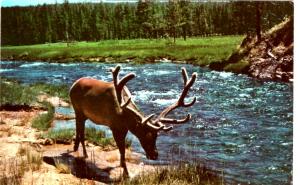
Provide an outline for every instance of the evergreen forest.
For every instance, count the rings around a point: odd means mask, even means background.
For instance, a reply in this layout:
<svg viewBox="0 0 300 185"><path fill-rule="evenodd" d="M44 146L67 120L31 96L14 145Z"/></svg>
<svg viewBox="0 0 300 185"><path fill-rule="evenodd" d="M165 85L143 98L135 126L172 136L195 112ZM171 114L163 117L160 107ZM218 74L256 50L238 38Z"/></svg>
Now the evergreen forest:
<svg viewBox="0 0 300 185"><path fill-rule="evenodd" d="M261 2L241 1L211 2L177 1L162 2L154 1L139 1L135 3L79 3L73 4L66 1L62 4L43 5L23 7L1 7L1 41L1 45L24 45L44 43L84 41L93 41L123 39L155 39L164 38L169 39L183 38L216 35L230 35L255 34L256 24L256 10L259 9L260 13L260 21L262 32L279 23L286 17L293 15L293 3L288 1L282 2Z"/></svg>

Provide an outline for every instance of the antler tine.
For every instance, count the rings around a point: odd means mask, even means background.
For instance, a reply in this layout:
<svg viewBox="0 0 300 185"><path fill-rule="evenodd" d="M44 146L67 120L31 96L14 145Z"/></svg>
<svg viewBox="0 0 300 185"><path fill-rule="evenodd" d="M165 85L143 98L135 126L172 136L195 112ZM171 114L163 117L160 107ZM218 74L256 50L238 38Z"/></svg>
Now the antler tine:
<svg viewBox="0 0 300 185"><path fill-rule="evenodd" d="M113 81L116 88L118 84L118 75L121 67L122 66L118 65L116 67L111 69L111 70L113 77Z"/></svg>
<svg viewBox="0 0 300 185"><path fill-rule="evenodd" d="M122 109L126 107L131 101L131 97L130 96L126 102L121 104L121 107Z"/></svg>
<svg viewBox="0 0 300 185"><path fill-rule="evenodd" d="M187 104L184 103L184 99L186 96L189 90L194 83L196 79L197 75L196 73L193 73L191 79L189 79L185 85L185 86L180 97L178 101L179 106L184 106L185 108ZM194 98L194 100L190 103L188 103L193 105L196 100L196 98Z"/></svg>
<svg viewBox="0 0 300 185"><path fill-rule="evenodd" d="M161 118L160 121L161 123L174 124L181 124L186 122L190 120L191 119L191 115L189 114L183 119L175 119L165 118Z"/></svg>
<svg viewBox="0 0 300 185"><path fill-rule="evenodd" d="M150 120L150 119L154 117L154 114L152 114L146 117L142 120L142 124L144 124Z"/></svg>
<svg viewBox="0 0 300 185"><path fill-rule="evenodd" d="M134 78L135 76L135 74L134 73L130 73L125 76L119 81L117 86L118 90L122 91L122 90L128 81Z"/></svg>
<svg viewBox="0 0 300 185"><path fill-rule="evenodd" d="M183 66L181 69L182 69L182 74L184 82L184 85L186 85L188 78L186 70Z"/></svg>
<svg viewBox="0 0 300 185"><path fill-rule="evenodd" d="M157 122L157 124L158 124L161 129L162 127L161 131L162 130L166 132L171 130L172 128L173 130L173 126L168 126L168 127L161 123L162 122Z"/></svg>
<svg viewBox="0 0 300 185"><path fill-rule="evenodd" d="M111 69L111 70L113 77L113 81L115 88L118 100L120 104L121 108L125 108L130 102L131 101L131 97L124 103L122 103L122 95L121 97L122 91L127 82L135 77L135 75L134 73L130 73L125 76L119 81L118 75L121 68L120 64L119 66L118 64L115 68Z"/></svg>
<svg viewBox="0 0 300 185"><path fill-rule="evenodd" d="M148 116L144 118L143 118L141 123L144 124L145 124L151 128L157 131L158 131L162 130L166 132L172 129L173 127L171 126L167 127L163 124L160 122L157 123L157 125L153 124L150 122L148 121L151 120L154 116L154 114L152 114Z"/></svg>
<svg viewBox="0 0 300 185"><path fill-rule="evenodd" d="M193 105L194 105L194 104L196 101L196 97L194 97L192 101L189 103L185 103L181 106L185 107L189 107Z"/></svg>
<svg viewBox="0 0 300 185"><path fill-rule="evenodd" d="M158 126L152 124L148 122L146 124L151 128L157 131L158 131L162 130L166 132L171 130L173 127L173 126L166 127L165 125L159 122L158 125Z"/></svg>
<svg viewBox="0 0 300 185"><path fill-rule="evenodd" d="M165 118L171 111L179 107L189 107L193 105L196 101L196 97L194 97L192 101L189 103L185 103L184 100L188 93L188 92L196 80L197 76L197 73L193 73L190 79L189 79L185 68L183 66L182 71L182 75L184 83L184 87L182 92L179 98L175 103L168 107L164 110L161 113L155 121L155 123L159 124L161 126L168 123L175 124L181 124L186 122L190 120L191 119L191 115L189 114L183 119L175 119Z"/></svg>
<svg viewBox="0 0 300 185"><path fill-rule="evenodd" d="M164 130L164 126L163 125L161 126L156 126L148 122L146 124L151 128L157 131Z"/></svg>
<svg viewBox="0 0 300 185"><path fill-rule="evenodd" d="M164 126L162 129L163 131L167 132L171 130L172 128L173 130L173 126L169 126L169 127Z"/></svg>

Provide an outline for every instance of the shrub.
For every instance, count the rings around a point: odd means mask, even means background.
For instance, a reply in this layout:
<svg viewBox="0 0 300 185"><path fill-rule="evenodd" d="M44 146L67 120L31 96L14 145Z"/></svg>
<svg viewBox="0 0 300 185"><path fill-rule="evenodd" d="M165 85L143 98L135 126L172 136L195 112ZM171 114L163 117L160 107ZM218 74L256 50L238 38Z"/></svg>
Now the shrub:
<svg viewBox="0 0 300 185"><path fill-rule="evenodd" d="M32 127L37 129L40 130L44 131L51 127L51 124L54 117L55 109L51 104L47 102L43 102L43 107L45 107L47 108L47 112L46 113L42 113L32 121Z"/></svg>
<svg viewBox="0 0 300 185"><path fill-rule="evenodd" d="M224 69L226 71L236 73L247 73L250 65L248 61L242 60L238 61L240 62L235 63L231 63L227 65Z"/></svg>

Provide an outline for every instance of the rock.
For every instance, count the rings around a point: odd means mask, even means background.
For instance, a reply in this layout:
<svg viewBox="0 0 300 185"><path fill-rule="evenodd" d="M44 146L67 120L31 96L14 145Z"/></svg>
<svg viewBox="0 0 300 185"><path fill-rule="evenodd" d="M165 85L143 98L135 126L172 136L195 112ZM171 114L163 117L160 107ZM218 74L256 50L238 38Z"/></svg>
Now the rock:
<svg viewBox="0 0 300 185"><path fill-rule="evenodd" d="M40 102L45 101L49 102L50 103L54 106L56 107L60 106L64 107L68 107L70 106L69 104L58 97L50 97L47 95L41 95L37 97L39 98L38 99Z"/></svg>
<svg viewBox="0 0 300 185"><path fill-rule="evenodd" d="M247 36L242 42L239 48L224 62L216 63L212 63L210 67L218 70L225 69L227 65L238 63L241 61L249 61L249 66L246 72L246 74L259 79L280 81L291 82L293 78L293 44L293 18L287 18L286 20L270 29L270 30L263 34L261 41L257 43L256 36Z"/></svg>
<svg viewBox="0 0 300 185"><path fill-rule="evenodd" d="M19 53L18 58L22 59L26 59L28 57L29 53L28 52L24 52L20 54Z"/></svg>
<svg viewBox="0 0 300 185"><path fill-rule="evenodd" d="M55 119L58 120L70 120L75 119L75 115L68 115L57 113L55 113Z"/></svg>
<svg viewBox="0 0 300 185"><path fill-rule="evenodd" d="M53 145L53 143L54 143L52 139L47 138L45 139L44 139L43 143L40 144L47 145Z"/></svg>

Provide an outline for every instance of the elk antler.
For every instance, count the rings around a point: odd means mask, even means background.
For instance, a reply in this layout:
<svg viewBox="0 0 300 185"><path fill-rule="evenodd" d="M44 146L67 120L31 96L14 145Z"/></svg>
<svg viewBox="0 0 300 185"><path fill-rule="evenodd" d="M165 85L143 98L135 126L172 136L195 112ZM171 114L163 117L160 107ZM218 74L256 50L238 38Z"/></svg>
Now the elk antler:
<svg viewBox="0 0 300 185"><path fill-rule="evenodd" d="M131 101L131 97L129 97L127 101L123 103L122 100L122 91L127 82L135 77L135 75L134 73L130 73L125 76L119 81L118 76L121 67L118 64L115 68L111 69L111 70L113 77L113 81L115 88L118 100L121 106L121 108L125 108L130 102Z"/></svg>
<svg viewBox="0 0 300 185"><path fill-rule="evenodd" d="M185 103L184 100L188 93L188 92L194 83L196 79L197 75L197 73L193 73L190 79L189 79L185 68L183 66L182 70L182 74L184 83L184 88L179 98L175 103L171 105L161 112L161 113L154 122L154 123L159 125L159 127L165 126L162 128L164 131L168 131L172 129L172 127L167 127L163 124L181 124L186 122L190 120L191 119L191 115L189 114L183 119L174 119L166 118L167 115L173 110L179 107L189 107L193 105L196 101L196 97L189 103Z"/></svg>

